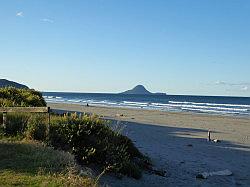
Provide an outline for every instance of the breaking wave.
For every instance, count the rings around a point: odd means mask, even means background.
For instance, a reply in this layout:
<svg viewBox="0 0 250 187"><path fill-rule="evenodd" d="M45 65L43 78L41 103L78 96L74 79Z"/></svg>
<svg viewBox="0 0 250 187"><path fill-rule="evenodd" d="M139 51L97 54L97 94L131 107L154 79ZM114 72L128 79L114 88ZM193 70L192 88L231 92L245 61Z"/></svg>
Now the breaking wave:
<svg viewBox="0 0 250 187"><path fill-rule="evenodd" d="M246 115L250 116L250 106L248 101L246 104L229 103L199 102L185 101L171 100L167 100L163 102L156 102L159 101L155 98L151 101L155 102L134 101L126 100L123 98L118 99L112 98L112 95L100 98L94 97L85 98L83 97L79 97L75 98L71 96L61 96L45 95L44 98L47 102L66 103L70 103L83 105L90 104L88 105L99 106L124 107L125 108L140 108L153 110L170 111L183 111L187 112L206 113L225 115Z"/></svg>

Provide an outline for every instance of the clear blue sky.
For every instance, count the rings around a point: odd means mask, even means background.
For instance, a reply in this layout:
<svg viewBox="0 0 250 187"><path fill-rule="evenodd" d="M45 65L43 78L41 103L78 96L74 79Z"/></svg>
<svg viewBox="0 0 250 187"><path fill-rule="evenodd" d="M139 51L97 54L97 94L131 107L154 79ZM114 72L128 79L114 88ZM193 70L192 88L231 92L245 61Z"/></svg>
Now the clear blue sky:
<svg viewBox="0 0 250 187"><path fill-rule="evenodd" d="M130 88L138 84L143 84L151 91L173 94L222 95L250 96L250 1L246 0L100 0L64 0L7 0L0 3L0 77L24 83L33 88L43 91L69 91L92 92L119 92Z"/></svg>

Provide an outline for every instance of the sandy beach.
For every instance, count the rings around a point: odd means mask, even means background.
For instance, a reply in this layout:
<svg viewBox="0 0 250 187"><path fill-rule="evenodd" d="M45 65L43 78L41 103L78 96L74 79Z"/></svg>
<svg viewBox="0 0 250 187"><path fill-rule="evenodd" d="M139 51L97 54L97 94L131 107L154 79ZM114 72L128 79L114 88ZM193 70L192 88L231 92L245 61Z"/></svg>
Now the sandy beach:
<svg viewBox="0 0 250 187"><path fill-rule="evenodd" d="M140 181L125 177L121 180L110 176L106 176L101 179L101 183L111 186L205 186L250 186L250 118L223 116L188 113L181 113L167 112L144 110L117 108L95 107L91 106L89 107L71 104L64 104L48 103L52 109L93 113L99 115L104 118L114 120L113 126L122 130L122 133L130 137L138 148L152 159L154 166L167 172L167 176L163 177L145 173ZM226 169L232 171L233 176L212 176L205 179L196 179L196 175L201 172L210 172L224 170ZM221 140L217 143L207 142L207 134L209 128L211 132L211 138Z"/></svg>

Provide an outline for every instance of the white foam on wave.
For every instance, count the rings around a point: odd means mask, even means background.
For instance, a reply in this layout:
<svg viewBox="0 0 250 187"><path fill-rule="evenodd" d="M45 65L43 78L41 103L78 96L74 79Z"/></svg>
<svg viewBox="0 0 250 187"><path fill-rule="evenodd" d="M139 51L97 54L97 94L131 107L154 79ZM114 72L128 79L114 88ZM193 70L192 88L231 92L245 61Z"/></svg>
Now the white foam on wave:
<svg viewBox="0 0 250 187"><path fill-rule="evenodd" d="M142 105L149 105L149 103L145 102L137 102L127 101L123 101L124 104L130 104L133 105L131 104L137 105L135 104Z"/></svg>
<svg viewBox="0 0 250 187"><path fill-rule="evenodd" d="M173 111L192 111L208 113L229 114L237 114L250 115L250 105L230 104L209 103L181 101L168 101L168 103L160 103L155 102L155 103L146 102L124 101L101 100L96 99L78 98L67 98L56 96L43 96L44 99L49 102L64 103L86 104L87 103L91 105L98 106L110 106L114 107L137 108L142 108L156 110Z"/></svg>
<svg viewBox="0 0 250 187"><path fill-rule="evenodd" d="M114 102L106 101L107 100L101 101L93 101L93 100L86 103L99 106L104 106L117 105L118 107L118 103Z"/></svg>
<svg viewBox="0 0 250 187"><path fill-rule="evenodd" d="M239 111L246 112L249 110L247 109L233 108L219 107L214 107L204 106L190 105L181 105L181 107L191 108L206 109L214 110L218 110L223 111L221 110L232 111Z"/></svg>
<svg viewBox="0 0 250 187"><path fill-rule="evenodd" d="M177 101L169 101L169 103L178 104L186 104L201 105L216 106L221 106L236 107L243 107L250 108L250 105L246 105L234 104L229 104L213 103L203 103L193 102L189 102L183 101L185 102Z"/></svg>
<svg viewBox="0 0 250 187"><path fill-rule="evenodd" d="M136 102L128 101L124 101L118 105L123 106L127 106L142 107L148 107L149 105L149 103L145 102Z"/></svg>
<svg viewBox="0 0 250 187"><path fill-rule="evenodd" d="M43 96L43 98L47 101L65 101L62 97L56 96Z"/></svg>
<svg viewBox="0 0 250 187"><path fill-rule="evenodd" d="M106 104L111 105L120 105L118 103L114 102L106 102Z"/></svg>
<svg viewBox="0 0 250 187"><path fill-rule="evenodd" d="M183 107L182 109L181 107L182 110L195 111L203 112L208 113L216 113L231 114L241 114L243 113L229 111L225 111L211 110L201 109L197 109L193 108L193 109Z"/></svg>
<svg viewBox="0 0 250 187"><path fill-rule="evenodd" d="M192 102L180 102L182 103L186 103L184 104L168 104L156 103L152 103L153 106L161 108L159 107L169 107L173 108L171 107L182 108L187 108L191 110L192 108L197 109L205 109L209 111L215 110L222 111L235 111L246 112L249 110L246 108L240 108L224 107L212 106L208 106L194 105L190 103ZM188 104L189 103L191 104Z"/></svg>
<svg viewBox="0 0 250 187"><path fill-rule="evenodd" d="M171 104L157 103L150 103L154 106L170 106ZM178 106L177 104L176 106Z"/></svg>
<svg viewBox="0 0 250 187"><path fill-rule="evenodd" d="M103 101L94 101L90 102L90 104L105 104L107 102Z"/></svg>
<svg viewBox="0 0 250 187"><path fill-rule="evenodd" d="M68 100L67 101L67 102L78 103L79 103L83 100L77 99L70 99Z"/></svg>

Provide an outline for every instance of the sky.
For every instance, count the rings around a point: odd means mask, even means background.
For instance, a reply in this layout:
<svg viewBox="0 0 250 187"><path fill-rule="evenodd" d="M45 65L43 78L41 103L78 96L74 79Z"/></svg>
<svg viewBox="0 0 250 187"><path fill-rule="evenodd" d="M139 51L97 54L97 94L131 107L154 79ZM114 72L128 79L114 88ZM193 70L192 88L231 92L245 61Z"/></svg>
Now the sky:
<svg viewBox="0 0 250 187"><path fill-rule="evenodd" d="M245 0L138 0L37 0L0 0L0 77L26 84L32 88L42 91L95 92L115 93L130 89L138 84L142 84L152 92L165 92L169 94L246 96L250 97L250 1Z"/></svg>

